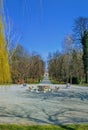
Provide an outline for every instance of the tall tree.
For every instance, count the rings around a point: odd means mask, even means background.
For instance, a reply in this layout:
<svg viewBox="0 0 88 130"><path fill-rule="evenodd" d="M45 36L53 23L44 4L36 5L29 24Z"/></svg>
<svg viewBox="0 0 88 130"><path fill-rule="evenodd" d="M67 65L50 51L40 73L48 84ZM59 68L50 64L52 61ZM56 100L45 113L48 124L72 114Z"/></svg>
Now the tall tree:
<svg viewBox="0 0 88 130"><path fill-rule="evenodd" d="M84 36L82 38L83 51L84 53L83 52L83 57L84 69L85 73L86 83L88 83L88 31L86 29L84 32Z"/></svg>
<svg viewBox="0 0 88 130"><path fill-rule="evenodd" d="M88 83L88 18L87 18L80 17L76 19L75 22L73 30L74 30L77 40L79 40L82 45L83 49L83 61L84 65L85 79L86 83Z"/></svg>
<svg viewBox="0 0 88 130"><path fill-rule="evenodd" d="M9 62L8 53L6 47L6 42L4 34L4 27L2 22L2 18L0 15L0 83L2 84L11 82L11 76Z"/></svg>
<svg viewBox="0 0 88 130"><path fill-rule="evenodd" d="M69 75L67 79L67 83L68 82L70 78L70 83L72 83L73 71L74 71L73 68L72 59L72 55L74 48L75 43L74 45L74 39L73 35L70 34L66 36L64 40L64 48L65 58L67 59L63 59L67 62L66 65L68 66L67 69L68 67L67 75ZM66 60L67 60L68 61L66 61Z"/></svg>

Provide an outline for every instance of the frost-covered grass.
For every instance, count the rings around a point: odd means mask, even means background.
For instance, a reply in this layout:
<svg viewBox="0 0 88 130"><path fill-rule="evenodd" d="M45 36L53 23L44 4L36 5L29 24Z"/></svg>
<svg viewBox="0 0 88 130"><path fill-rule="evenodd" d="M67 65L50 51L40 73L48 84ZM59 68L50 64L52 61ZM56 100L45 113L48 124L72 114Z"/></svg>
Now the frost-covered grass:
<svg viewBox="0 0 88 130"><path fill-rule="evenodd" d="M71 88L66 88L66 86L64 85L51 85L53 89L55 86L59 86L60 88L58 92L45 92L47 93L41 92L30 92L28 88L30 86L34 86L32 85L27 85L27 87L23 87L22 85L18 85L2 86L0 88L0 124L10 124L33 125L41 125L52 124L56 125L67 124L72 124L70 123L77 124L83 124L88 123L88 87L71 86Z"/></svg>

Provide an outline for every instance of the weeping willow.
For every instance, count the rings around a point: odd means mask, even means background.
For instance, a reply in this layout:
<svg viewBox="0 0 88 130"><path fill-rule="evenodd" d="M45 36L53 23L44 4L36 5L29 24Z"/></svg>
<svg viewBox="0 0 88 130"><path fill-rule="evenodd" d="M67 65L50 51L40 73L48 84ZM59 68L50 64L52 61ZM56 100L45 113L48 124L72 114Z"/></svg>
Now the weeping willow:
<svg viewBox="0 0 88 130"><path fill-rule="evenodd" d="M4 34L4 27L2 22L2 18L0 15L0 84L11 83L11 77L10 68L8 54L6 47L6 42Z"/></svg>

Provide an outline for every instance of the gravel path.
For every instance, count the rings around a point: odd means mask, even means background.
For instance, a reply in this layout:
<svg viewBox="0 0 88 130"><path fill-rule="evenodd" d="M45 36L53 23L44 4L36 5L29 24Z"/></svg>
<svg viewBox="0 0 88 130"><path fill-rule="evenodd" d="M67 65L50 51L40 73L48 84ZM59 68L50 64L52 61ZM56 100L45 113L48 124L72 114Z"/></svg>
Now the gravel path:
<svg viewBox="0 0 88 130"><path fill-rule="evenodd" d="M0 86L0 124L4 123L8 123L13 124L13 123L18 124L29 124L27 125L34 124L59 124L78 123L88 123L88 87L85 87L71 86L71 88L66 88L65 85L57 85L60 88L58 92L45 92L47 93L42 92L36 93L38 92L30 92L28 88L29 86L23 87L22 85L13 85L11 86ZM52 85L53 89L56 86Z"/></svg>

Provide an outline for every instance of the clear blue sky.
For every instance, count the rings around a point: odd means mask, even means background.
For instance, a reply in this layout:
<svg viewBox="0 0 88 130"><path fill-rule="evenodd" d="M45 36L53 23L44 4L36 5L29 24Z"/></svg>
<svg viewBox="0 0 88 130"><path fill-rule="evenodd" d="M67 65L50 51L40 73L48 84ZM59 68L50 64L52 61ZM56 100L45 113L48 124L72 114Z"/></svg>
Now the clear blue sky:
<svg viewBox="0 0 88 130"><path fill-rule="evenodd" d="M87 17L88 17L88 0L5 0L6 4L5 5L5 10L9 16L14 25L14 29L15 27L21 36L22 34L22 38L20 42L27 50L31 51L35 51L42 55L46 60L47 57L49 52L55 52L56 50L60 50L61 52L62 47L62 43L64 38L67 34L72 33L72 27L75 19L80 16Z"/></svg>

